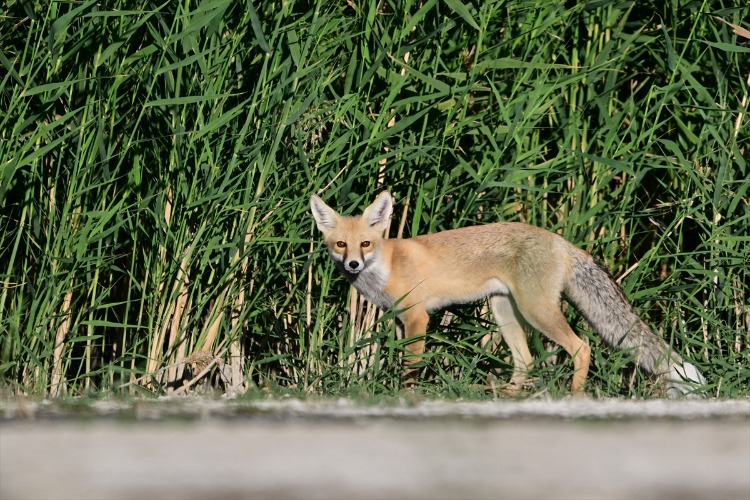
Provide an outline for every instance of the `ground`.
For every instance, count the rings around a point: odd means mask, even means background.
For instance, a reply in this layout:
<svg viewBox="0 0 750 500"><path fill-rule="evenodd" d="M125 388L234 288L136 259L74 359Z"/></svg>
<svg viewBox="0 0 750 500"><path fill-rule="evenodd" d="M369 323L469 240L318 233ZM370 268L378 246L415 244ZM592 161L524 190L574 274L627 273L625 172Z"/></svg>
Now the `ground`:
<svg viewBox="0 0 750 500"><path fill-rule="evenodd" d="M184 398L122 402L100 401L81 406L22 402L0 403L0 499L248 498L406 498L599 498L750 498L750 401L642 401L602 400L447 402L392 402L366 406L346 400L328 401L272 400L238 401Z"/></svg>

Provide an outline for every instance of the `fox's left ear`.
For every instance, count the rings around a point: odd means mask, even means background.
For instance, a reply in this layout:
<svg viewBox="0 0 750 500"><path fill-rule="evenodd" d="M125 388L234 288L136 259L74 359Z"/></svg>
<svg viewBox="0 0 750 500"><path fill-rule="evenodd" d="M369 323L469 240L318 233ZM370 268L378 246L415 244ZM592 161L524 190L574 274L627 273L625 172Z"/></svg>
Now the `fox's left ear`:
<svg viewBox="0 0 750 500"><path fill-rule="evenodd" d="M388 191L384 191L378 195L373 203L364 210L362 216L370 226L383 230L387 229L388 224L393 210L393 201L392 197Z"/></svg>
<svg viewBox="0 0 750 500"><path fill-rule="evenodd" d="M324 232L328 230L336 228L338 224L338 220L339 216L337 212L326 204L321 198L313 194L310 200L311 211L317 225L318 229Z"/></svg>

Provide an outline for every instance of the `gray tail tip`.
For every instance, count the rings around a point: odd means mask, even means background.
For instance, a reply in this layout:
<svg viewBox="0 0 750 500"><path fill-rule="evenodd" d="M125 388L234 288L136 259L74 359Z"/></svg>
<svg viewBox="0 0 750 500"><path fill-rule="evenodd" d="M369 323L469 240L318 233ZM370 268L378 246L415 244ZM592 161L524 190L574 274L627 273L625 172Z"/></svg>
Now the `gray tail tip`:
<svg viewBox="0 0 750 500"><path fill-rule="evenodd" d="M706 396L705 387L707 383L705 379L698 369L693 364L686 362L673 365L665 377L667 382L667 396L671 398L687 397L690 398L701 398Z"/></svg>

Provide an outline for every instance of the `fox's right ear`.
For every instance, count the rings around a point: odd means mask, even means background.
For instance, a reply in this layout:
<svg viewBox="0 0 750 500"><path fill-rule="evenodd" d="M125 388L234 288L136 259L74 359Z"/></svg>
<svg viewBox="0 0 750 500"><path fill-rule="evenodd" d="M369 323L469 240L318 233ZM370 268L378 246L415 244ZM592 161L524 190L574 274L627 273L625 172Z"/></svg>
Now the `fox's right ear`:
<svg viewBox="0 0 750 500"><path fill-rule="evenodd" d="M319 197L313 194L310 200L311 211L317 225L318 229L325 232L325 231L336 228L338 224L337 221L339 217L338 213L330 207Z"/></svg>

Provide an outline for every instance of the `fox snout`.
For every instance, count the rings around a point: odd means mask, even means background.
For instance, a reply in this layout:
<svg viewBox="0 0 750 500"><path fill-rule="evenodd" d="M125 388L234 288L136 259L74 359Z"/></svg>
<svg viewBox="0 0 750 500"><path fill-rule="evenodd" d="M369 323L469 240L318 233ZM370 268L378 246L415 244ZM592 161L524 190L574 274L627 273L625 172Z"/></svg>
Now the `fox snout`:
<svg viewBox="0 0 750 500"><path fill-rule="evenodd" d="M357 256L355 251L355 257L348 254L344 254L342 260L343 265L344 263L344 270L349 273L356 274L364 270L366 263L365 255L361 253Z"/></svg>
<svg viewBox="0 0 750 500"><path fill-rule="evenodd" d="M357 273L361 270L362 266L362 262L359 261L359 260L354 259L346 261L345 266L346 270L349 272L353 273Z"/></svg>

